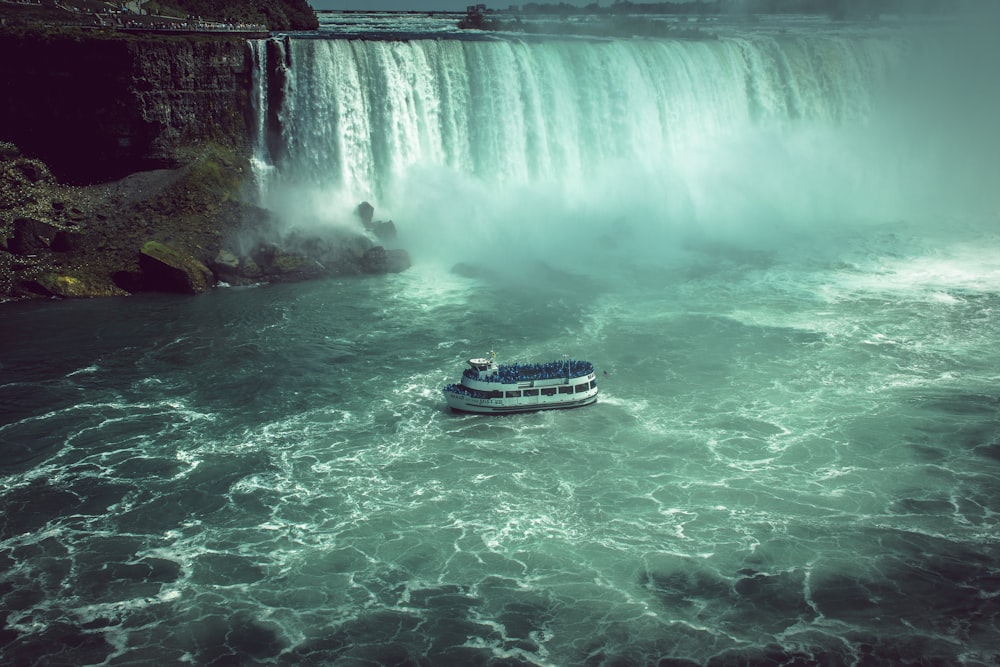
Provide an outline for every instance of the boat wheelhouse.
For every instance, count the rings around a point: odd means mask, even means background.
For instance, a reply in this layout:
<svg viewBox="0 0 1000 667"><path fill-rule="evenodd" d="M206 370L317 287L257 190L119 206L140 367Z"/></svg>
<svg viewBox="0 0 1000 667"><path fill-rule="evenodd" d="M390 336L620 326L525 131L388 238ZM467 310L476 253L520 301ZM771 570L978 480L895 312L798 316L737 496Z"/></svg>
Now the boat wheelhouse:
<svg viewBox="0 0 1000 667"><path fill-rule="evenodd" d="M443 390L448 406L455 411L489 414L497 414L579 407L596 402L598 391L594 367L590 362L567 359L543 363L526 363L496 364L495 353L491 352L488 358L470 358L459 383L446 385Z"/></svg>

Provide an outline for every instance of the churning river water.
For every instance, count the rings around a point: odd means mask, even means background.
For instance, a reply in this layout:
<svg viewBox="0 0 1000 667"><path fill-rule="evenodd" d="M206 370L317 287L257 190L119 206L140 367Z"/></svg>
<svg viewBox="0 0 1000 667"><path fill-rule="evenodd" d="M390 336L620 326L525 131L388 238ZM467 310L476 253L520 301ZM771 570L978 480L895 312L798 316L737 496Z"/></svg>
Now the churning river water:
<svg viewBox="0 0 1000 667"><path fill-rule="evenodd" d="M864 158L899 166L878 181L921 202L911 211L844 176L842 147L878 116L800 112L783 124L728 121L701 144L731 148L695 174L693 158L671 171L641 170L640 184L604 208L585 200L585 169L571 163L575 201L547 182L543 197L527 181L548 177L553 164L520 166L526 178L499 179L501 161L473 156L470 169L420 143L454 179L445 196L406 185L407 161L355 170L334 159L339 188L348 174L375 173L380 182L344 194L321 182L332 200L371 197L392 213L415 266L401 274L216 291L190 299L169 296L0 306L0 661L6 664L570 665L995 664L1000 657L1000 345L1000 208L989 192L963 206L931 186L994 164L985 150L923 179L912 163L928 151L957 156L955 141L907 148L886 128ZM590 360L598 367L599 403L577 410L485 417L449 413L440 388L458 379L466 360L494 349L502 361ZM782 156L754 180L761 141ZM476 208L497 194L530 205ZM450 265L466 260L477 277L455 274ZM671 182L661 190L647 188L653 171ZM445 219L456 206L467 212L462 224ZM893 57L877 79L892 78ZM595 166L605 183L615 169ZM529 52L552 66L552 53Z"/></svg>
<svg viewBox="0 0 1000 667"><path fill-rule="evenodd" d="M655 664L663 658L734 664L766 658L833 664L991 663L998 654L998 561L1000 268L995 235L940 247L885 230L832 257L782 257L705 248L668 267L617 271L613 285L596 274L548 276L540 288L483 283L420 267L397 276L218 291L204 296L5 306L2 340L3 476L4 655L13 663L160 664L223 662L333 664ZM491 346L507 359L587 358L597 363L602 392L598 405L576 410L488 418L447 413L440 388Z"/></svg>

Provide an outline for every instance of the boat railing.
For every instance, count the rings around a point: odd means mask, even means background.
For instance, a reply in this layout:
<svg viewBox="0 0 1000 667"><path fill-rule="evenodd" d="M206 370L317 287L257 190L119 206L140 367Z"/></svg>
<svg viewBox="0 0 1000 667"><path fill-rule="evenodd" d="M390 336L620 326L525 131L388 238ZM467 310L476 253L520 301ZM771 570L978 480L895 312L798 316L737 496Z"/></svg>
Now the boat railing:
<svg viewBox="0 0 1000 667"><path fill-rule="evenodd" d="M445 391L453 394L466 396L478 399L487 399L500 397L500 392L493 391L489 392L473 389L460 384L450 384L445 387Z"/></svg>
<svg viewBox="0 0 1000 667"><path fill-rule="evenodd" d="M466 369L463 373L463 377L467 379L506 384L513 384L526 381L584 377L594 372L594 366L590 361L569 360L543 363L533 363L525 364L517 363L499 366L496 372L484 377L480 376L479 372L471 368Z"/></svg>

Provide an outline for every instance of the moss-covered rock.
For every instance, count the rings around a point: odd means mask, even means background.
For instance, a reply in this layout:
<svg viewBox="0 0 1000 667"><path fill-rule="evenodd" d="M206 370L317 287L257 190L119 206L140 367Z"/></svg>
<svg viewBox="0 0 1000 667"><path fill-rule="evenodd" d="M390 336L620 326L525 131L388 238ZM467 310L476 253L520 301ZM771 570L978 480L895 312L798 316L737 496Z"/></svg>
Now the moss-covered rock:
<svg viewBox="0 0 1000 667"><path fill-rule="evenodd" d="M196 294L206 291L214 285L214 275L206 266L190 254L183 252L157 241L149 241L143 245L140 251L139 263L142 270L143 283L149 290L187 294Z"/></svg>
<svg viewBox="0 0 1000 667"><path fill-rule="evenodd" d="M90 298L127 295L127 293L110 282L101 278L95 279L91 277L52 273L44 273L32 279L23 281L19 286L23 290L45 296L63 298Z"/></svg>
<svg viewBox="0 0 1000 667"><path fill-rule="evenodd" d="M0 300L38 298L81 298L122 295L151 290L195 295L220 282L237 285L299 281L324 277L402 271L410 265L406 252L374 245L374 232L359 220L355 229L339 227L294 231L274 213L243 200L251 171L243 153L210 142L183 147L184 167L134 173L120 180L94 186L69 186L47 177L45 167L22 169L26 159L15 147L0 142ZM15 174L9 190L2 188L4 174ZM42 174L38 179L20 178L25 173Z"/></svg>

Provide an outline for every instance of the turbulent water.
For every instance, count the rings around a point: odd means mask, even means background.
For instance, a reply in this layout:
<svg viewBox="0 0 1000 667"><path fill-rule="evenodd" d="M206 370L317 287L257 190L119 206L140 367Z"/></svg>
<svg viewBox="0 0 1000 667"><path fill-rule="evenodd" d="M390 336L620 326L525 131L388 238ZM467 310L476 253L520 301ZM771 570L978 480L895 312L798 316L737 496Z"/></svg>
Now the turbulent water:
<svg viewBox="0 0 1000 667"><path fill-rule="evenodd" d="M261 196L302 226L353 225L350 210L364 198L393 219L415 266L402 274L217 291L203 296L1 305L0 356L1 661L7 664L335 664L342 665L995 664L1000 658L1000 345L1000 208L992 42L953 24L868 27L803 23L719 27L717 40L482 39L351 40L330 31L292 38L284 156L274 156ZM465 360L493 349L501 360L589 359L597 368L602 394L591 408L488 418L448 413L440 389L459 378Z"/></svg>

